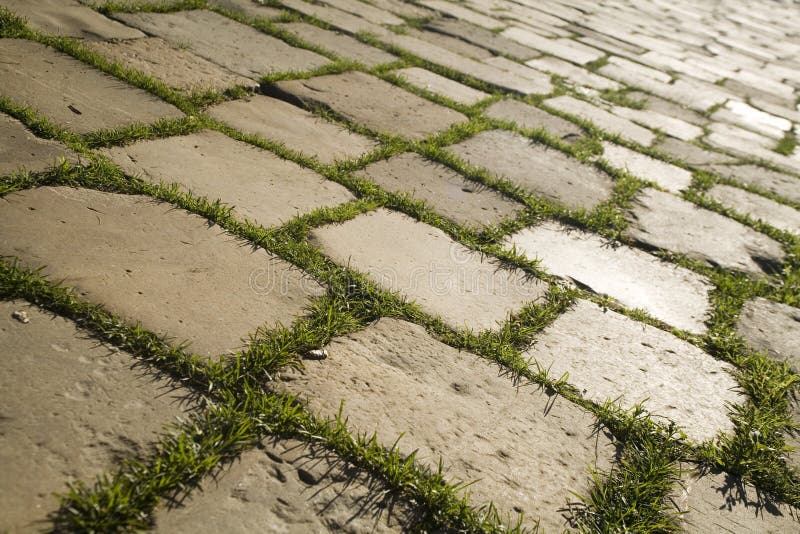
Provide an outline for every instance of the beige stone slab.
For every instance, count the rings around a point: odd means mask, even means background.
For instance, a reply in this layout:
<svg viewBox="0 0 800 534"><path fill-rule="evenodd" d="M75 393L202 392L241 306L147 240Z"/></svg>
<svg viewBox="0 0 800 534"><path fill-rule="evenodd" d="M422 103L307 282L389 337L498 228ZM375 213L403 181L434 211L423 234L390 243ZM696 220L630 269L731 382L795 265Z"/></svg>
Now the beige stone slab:
<svg viewBox="0 0 800 534"><path fill-rule="evenodd" d="M486 49L496 54L508 55L523 60L536 56L538 52L503 37L489 30L473 25L461 20L452 18L435 18L426 24L427 28L461 39Z"/></svg>
<svg viewBox="0 0 800 534"><path fill-rule="evenodd" d="M415 86L444 96L462 105L470 106L490 96L482 91L477 90L444 77L424 69L417 67L411 67L398 70L396 74Z"/></svg>
<svg viewBox="0 0 800 534"><path fill-rule="evenodd" d="M287 31L309 43L315 44L344 58L358 61L370 68L382 64L400 60L395 56L379 49L363 43L352 37L333 31L323 29L307 23L293 22L295 23L276 24L277 27Z"/></svg>
<svg viewBox="0 0 800 534"><path fill-rule="evenodd" d="M557 97L545 100L544 104L562 112L570 114L592 122L598 127L608 132L631 140L645 146L649 146L655 139L655 134L649 130L635 124L627 119L615 115L605 110L567 95Z"/></svg>
<svg viewBox="0 0 800 534"><path fill-rule="evenodd" d="M677 118L671 117L650 109L639 110L618 106L612 106L611 110L614 114L628 119L650 128L662 130L667 135L686 141L698 138L704 134L704 130L700 127Z"/></svg>
<svg viewBox="0 0 800 534"><path fill-rule="evenodd" d="M754 165L711 165L708 169L723 176L737 181L747 186L756 186L796 203L800 204L800 179L789 175L770 170Z"/></svg>
<svg viewBox="0 0 800 534"><path fill-rule="evenodd" d="M17 256L24 265L32 267L46 266L43 273L74 288L79 298L98 303L132 323L139 321L148 330L165 333L178 341L187 340L192 343L190 350L199 354L213 356L242 347L243 339L262 325L290 324L312 297L320 295L323 290L317 283L289 264L265 252L245 245L205 219L143 197L64 187L46 187L7 195L0 205L0 255Z"/></svg>
<svg viewBox="0 0 800 534"><path fill-rule="evenodd" d="M526 305L538 301L546 291L545 283L529 278L521 271L501 269L496 261L470 250L453 240L439 229L416 221L405 215L384 209L380 209L357 217L340 225L331 225L311 230L310 240L335 262L365 273L383 289L396 292L416 302L428 313L439 316L453 328L481 330L493 328Z"/></svg>
<svg viewBox="0 0 800 534"><path fill-rule="evenodd" d="M122 127L137 123L151 123L162 118L175 118L184 116L178 109L139 89L130 86L71 57L32 41L15 39L1 39L0 44L0 94L18 105L29 106L63 127L78 133L87 133L95 130Z"/></svg>
<svg viewBox="0 0 800 534"><path fill-rule="evenodd" d="M618 145L605 141L602 144L604 150L602 156L611 166L624 170L635 176L655 183L671 192L676 193L689 187L692 180L692 173L687 170Z"/></svg>
<svg viewBox="0 0 800 534"><path fill-rule="evenodd" d="M557 39L549 39L530 30L512 26L503 31L500 35L531 48L560 58L581 65L597 60L604 56L604 52L572 39L563 38Z"/></svg>
<svg viewBox="0 0 800 534"><path fill-rule="evenodd" d="M18 16L25 18L32 29L47 33L90 40L129 39L144 37L144 33L108 18L74 0L0 0L0 6L8 8Z"/></svg>
<svg viewBox="0 0 800 534"><path fill-rule="evenodd" d="M736 159L728 155L671 137L667 137L653 145L653 148L684 162L690 165L706 165L736 163Z"/></svg>
<svg viewBox="0 0 800 534"><path fill-rule="evenodd" d="M347 202L355 198L346 188L290 161L281 159L271 153L235 140L215 131L205 131L196 134L144 141L130 145L110 148L102 151L130 175L142 175L150 181L178 182L195 194L205 196L213 201L219 199L234 208L234 213L265 226L278 225L297 215L309 212L318 208Z"/></svg>
<svg viewBox="0 0 800 534"><path fill-rule="evenodd" d="M544 72L548 72L563 77L566 81L600 90L616 90L621 88L620 84L614 81L591 72L566 61L550 56L543 56L541 57L526 61L526 65Z"/></svg>
<svg viewBox="0 0 800 534"><path fill-rule="evenodd" d="M398 25L402 25L405 21L401 18L385 10L376 7L368 3L357 0L325 0L324 3L342 11L356 15L375 24Z"/></svg>
<svg viewBox="0 0 800 534"><path fill-rule="evenodd" d="M478 60L484 60L493 57L493 53L486 49L468 42L456 36L447 35L436 31L418 30L411 28L404 34L419 40L432 44L469 59Z"/></svg>
<svg viewBox="0 0 800 534"><path fill-rule="evenodd" d="M708 196L719 202L724 206L742 214L748 215L753 219L762 221L784 231L800 234L800 211L791 207L753 193L731 186L720 184L714 186L707 192Z"/></svg>
<svg viewBox="0 0 800 534"><path fill-rule="evenodd" d="M307 111L280 100L260 95L254 95L245 100L230 101L209 108L208 113L213 117L245 133L260 135L268 139L283 143L286 147L311 157L315 157L322 163L331 164L338 160L356 158L379 147L377 142L331 123Z"/></svg>
<svg viewBox="0 0 800 534"><path fill-rule="evenodd" d="M257 0L206 0L210 6L223 8L238 14L250 17L266 18L267 19L275 18L281 15L283 11L274 7L270 7Z"/></svg>
<svg viewBox="0 0 800 534"><path fill-rule="evenodd" d="M0 177L18 171L26 170L32 172L39 172L44 171L59 163L60 159L75 160L78 156L74 152L55 141L38 138L19 121L7 115L0 114Z"/></svg>
<svg viewBox="0 0 800 534"><path fill-rule="evenodd" d="M800 370L800 309L788 305L758 297L745 303L736 326L738 334L744 338L747 344L755 350L766 351L769 357L779 361L787 361L795 371Z"/></svg>
<svg viewBox="0 0 800 534"><path fill-rule="evenodd" d="M467 121L467 117L451 109L431 102L380 79L362 72L352 71L341 74L322 76L305 80L279 81L274 86L278 91L300 100L308 105L320 104L331 108L348 119L376 131L389 133L418 140L435 133L445 130L453 124Z"/></svg>
<svg viewBox="0 0 800 534"><path fill-rule="evenodd" d="M377 36L386 34L389 30L384 28L378 24L373 23L365 19L326 5L319 3L307 2L303 0L281 0L281 4L288 8L301 13L324 21L332 26L352 34L356 34L360 32L368 33Z"/></svg>
<svg viewBox="0 0 800 534"><path fill-rule="evenodd" d="M423 0L419 3L429 8L449 15L454 18L471 23L477 26L490 30L494 30L506 26L503 22L479 13L457 3L441 0Z"/></svg>
<svg viewBox="0 0 800 534"><path fill-rule="evenodd" d="M503 515L523 511L527 526L539 519L547 532L559 532L568 526L561 510L573 497L568 491L587 493L588 467L609 468L616 451L604 432L594 433L594 417L563 398L553 397L533 386L517 388L496 366L470 353L458 351L431 338L421 326L385 317L365 330L334 340L326 347L329 357L323 361L308 362L305 374L293 373L284 384L287 389L308 399L312 408L322 414L335 416L344 398L343 415L358 432L369 434L377 432L382 443L392 443L402 434L398 446L405 455L417 449L417 460L435 469L441 456L449 480L475 481L469 488L472 505L478 505L491 499Z"/></svg>
<svg viewBox="0 0 800 534"><path fill-rule="evenodd" d="M692 441L699 442L712 439L720 432L733 432L734 426L728 416L726 403L739 404L745 402L746 397L738 392L738 385L732 376L733 366L716 360L698 348L666 332L633 320L587 301L580 300L572 309L558 318L522 357L533 358L555 378L568 375L567 381L581 391L585 397L599 403L617 400L624 409L643 402L646 409L657 418L666 418L678 424Z"/></svg>
<svg viewBox="0 0 800 534"><path fill-rule="evenodd" d="M511 99L503 99L485 108L484 114L488 117L499 120L513 122L519 127L534 130L543 129L564 141L573 142L584 137L584 132L579 126L562 118L520 101Z"/></svg>
<svg viewBox="0 0 800 534"><path fill-rule="evenodd" d="M0 501L4 510L0 517L0 530L10 532L37 532L48 527L47 514L58 510L58 502L53 493L67 493L67 483L81 481L91 485L95 477L116 468L122 459L144 454L165 425L176 422L175 418L189 412L188 391L164 378L157 378L144 367L134 367L137 361L129 354L103 344L77 328L73 322L50 314L24 301L1 301L0 306L0 341L4 354L0 361L0 389L3 398L0 422L0 461L4 467L0 480ZM14 311L25 311L30 322L23 323L11 317Z"/></svg>

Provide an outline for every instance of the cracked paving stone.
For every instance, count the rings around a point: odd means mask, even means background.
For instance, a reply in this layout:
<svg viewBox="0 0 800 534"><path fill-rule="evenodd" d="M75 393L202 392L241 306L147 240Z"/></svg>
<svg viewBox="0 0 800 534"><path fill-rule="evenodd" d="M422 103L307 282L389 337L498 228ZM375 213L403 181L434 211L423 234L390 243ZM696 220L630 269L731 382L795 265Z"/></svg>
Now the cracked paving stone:
<svg viewBox="0 0 800 534"><path fill-rule="evenodd" d="M792 202L800 203L800 179L791 176L754 165L710 165L707 169L724 177L735 180L746 186L756 186L776 195L783 197Z"/></svg>
<svg viewBox="0 0 800 534"><path fill-rule="evenodd" d="M779 361L787 361L795 371L800 370L800 309L795 307L761 298L755 298L745 303L739 317L737 325L737 333L744 338L747 344L754 349L760 351L766 351L769 357Z"/></svg>
<svg viewBox="0 0 800 534"><path fill-rule="evenodd" d="M470 250L453 240L439 229L416 221L408 216L384 209L379 209L345 222L314 229L310 234L310 241L335 262L365 273L377 284L386 290L396 292L415 301L428 313L441 316L446 323L455 328L467 328L477 331L493 328L526 305L537 302L546 293L546 284L526 276L522 271L501 269L492 259Z"/></svg>
<svg viewBox="0 0 800 534"><path fill-rule="evenodd" d="M243 347L242 339L262 326L286 325L303 312L309 298L322 295L323 289L300 270L262 250L246 246L206 219L142 196L125 195L65 187L44 187L5 196L0 205L0 255L15 256L30 269L46 265L42 273L73 288L81 299L100 304L131 322L140 321L144 328L191 344L189 350L205 356L214 356Z"/></svg>
<svg viewBox="0 0 800 534"><path fill-rule="evenodd" d="M650 181L671 192L676 193L690 186L692 179L692 173L687 170L615 144L604 141L602 158L606 160L611 166L624 170L639 178Z"/></svg>
<svg viewBox="0 0 800 534"><path fill-rule="evenodd" d="M57 164L63 158L70 161L77 160L78 155L66 147L55 141L38 138L20 122L12 117L0 113L0 177L19 171L42 172Z"/></svg>
<svg viewBox="0 0 800 534"><path fill-rule="evenodd" d="M800 235L800 211L757 194L736 187L720 184L713 187L705 194L727 208L729 208L738 213L748 215L755 220L760 220L778 229Z"/></svg>
<svg viewBox="0 0 800 534"><path fill-rule="evenodd" d="M542 528L555 532L568 527L561 511L573 491L586 494L589 467L607 469L613 461L615 449L606 433L596 430L594 417L574 404L534 387L517 388L495 365L473 354L457 350L434 339L421 326L394 319L384 318L360 332L334 339L326 348L329 354L327 360L308 362L304 373L292 372L281 385L296 395L310 392L308 400L312 409L326 416L335 416L344 398L343 415L355 431L369 435L376 430L384 443L392 443L402 434L398 446L402 455L417 449L417 460L435 469L441 456L447 478L475 482L469 489L475 506L491 498L502 514L513 510L524 512L527 522L540 520Z"/></svg>
<svg viewBox="0 0 800 534"><path fill-rule="evenodd" d="M583 138L584 134L583 130L575 124L562 118L520 101L512 99L505 99L494 103L486 108L484 113L487 117L503 121L513 122L519 127L533 130L542 129L566 142L573 142Z"/></svg>
<svg viewBox="0 0 800 534"><path fill-rule="evenodd" d="M567 95L557 97L545 100L544 104L558 110L581 118L591 122L596 126L608 132L636 142L644 146L649 146L656 138L655 134L649 130L637 125L629 120L615 115L605 110Z"/></svg>
<svg viewBox="0 0 800 534"><path fill-rule="evenodd" d="M72 0L0 0L0 6L7 8L18 16L26 19L29 27L39 31L64 36L90 40L131 39L140 38L146 35L140 31L124 25L117 21L108 18L90 8Z"/></svg>
<svg viewBox="0 0 800 534"><path fill-rule="evenodd" d="M333 31L323 29L307 23L296 22L294 23L276 24L275 27L282 29L309 43L317 45L342 57L360 62L370 68L383 64L398 61L397 57L384 51L361 42L352 37Z"/></svg>
<svg viewBox="0 0 800 534"><path fill-rule="evenodd" d="M484 99L489 97L490 95L454 81L424 69L417 67L411 67L395 71L394 74L402 78L412 85L446 97L457 103L467 106L471 106Z"/></svg>

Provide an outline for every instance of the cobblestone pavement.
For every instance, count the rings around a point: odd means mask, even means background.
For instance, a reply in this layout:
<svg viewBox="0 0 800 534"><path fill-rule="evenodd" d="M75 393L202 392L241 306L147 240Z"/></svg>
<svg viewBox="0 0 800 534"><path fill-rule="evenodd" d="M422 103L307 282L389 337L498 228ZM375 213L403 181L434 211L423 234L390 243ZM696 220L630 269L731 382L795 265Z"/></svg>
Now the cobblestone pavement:
<svg viewBox="0 0 800 534"><path fill-rule="evenodd" d="M414 0L0 0L0 464L0 532L60 531L265 532L798 532L800 499L799 406L800 316L800 2L785 0Z"/></svg>

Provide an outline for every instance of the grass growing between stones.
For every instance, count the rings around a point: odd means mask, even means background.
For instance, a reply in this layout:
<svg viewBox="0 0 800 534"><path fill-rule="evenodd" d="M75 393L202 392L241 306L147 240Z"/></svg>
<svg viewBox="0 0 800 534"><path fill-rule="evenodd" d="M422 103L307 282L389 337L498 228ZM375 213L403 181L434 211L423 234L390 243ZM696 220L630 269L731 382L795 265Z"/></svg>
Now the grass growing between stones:
<svg viewBox="0 0 800 534"><path fill-rule="evenodd" d="M791 156L794 152L798 145L798 142L796 137L792 131L788 131L790 132L786 132L782 139L778 142L773 151L786 156Z"/></svg>

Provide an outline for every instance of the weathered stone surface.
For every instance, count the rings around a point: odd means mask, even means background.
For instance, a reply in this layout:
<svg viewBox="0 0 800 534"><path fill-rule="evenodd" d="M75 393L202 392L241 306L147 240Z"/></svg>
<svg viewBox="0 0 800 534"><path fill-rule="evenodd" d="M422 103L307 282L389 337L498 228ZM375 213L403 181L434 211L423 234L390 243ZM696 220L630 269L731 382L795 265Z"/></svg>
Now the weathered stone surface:
<svg viewBox="0 0 800 534"><path fill-rule="evenodd" d="M672 326L694 333L703 333L706 329L703 323L709 312L708 292L713 288L704 278L688 270L663 261L642 251L624 246L615 246L598 236L577 230L573 231L556 223L545 223L537 227L525 229L509 237L505 243L515 245L517 250L532 259L539 259L543 267L552 274L571 279L597 293L610 295L629 308L640 308Z"/></svg>
<svg viewBox="0 0 800 534"><path fill-rule="evenodd" d="M262 325L288 324L302 311L309 298L323 293L318 284L287 263L263 251L243 246L233 237L202 218L140 196L123 195L63 187L48 187L7 195L0 206L0 255L17 256L23 264L32 267L46 265L45 274L75 288L80 297L100 304L130 321L139 321L147 329L192 342L190 350L202 355L216 355L242 346L241 339Z"/></svg>
<svg viewBox="0 0 800 534"><path fill-rule="evenodd" d="M134 88L112 77L102 73L71 57L32 41L15 39L0 39L0 46L0 94L18 104L31 107L62 126L78 133L87 133L94 130L120 127L137 123L149 123L164 118L172 118L184 116L178 109L139 89Z"/></svg>
<svg viewBox="0 0 800 534"><path fill-rule="evenodd" d="M208 0L209 5L226 9L244 16L264 18L270 19L279 16L282 12L281 10L273 7L269 7L257 0Z"/></svg>
<svg viewBox="0 0 800 534"><path fill-rule="evenodd" d="M509 27L499 35L518 42L523 45L577 64L585 64L603 57L605 53L601 51L574 40L565 38L559 39L549 39L530 30L517 27Z"/></svg>
<svg viewBox="0 0 800 534"><path fill-rule="evenodd" d="M431 134L445 130L453 124L467 120L467 117L451 109L440 106L382 80L361 72L352 71L343 74L323 76L309 79L277 82L274 86L278 91L295 98L307 104L321 104L331 108L353 122L360 123L375 131L386 132L415 139L421 139Z"/></svg>
<svg viewBox="0 0 800 534"><path fill-rule="evenodd" d="M767 352L771 358L781 361L787 361L795 371L800 370L800 309L784 304L761 298L756 298L745 303L737 324L737 331L753 349Z"/></svg>
<svg viewBox="0 0 800 534"><path fill-rule="evenodd" d="M29 26L33 29L52 34L78 38L95 40L118 39L133 39L145 36L142 32L124 25L72 0L0 0L0 6L8 8L17 15L26 19Z"/></svg>
<svg viewBox="0 0 800 534"><path fill-rule="evenodd" d="M502 54L512 56L524 60L536 56L538 52L511 40L505 38L489 30L451 18L437 18L427 23L425 27L469 42L486 49L496 54Z"/></svg>
<svg viewBox="0 0 800 534"><path fill-rule="evenodd" d="M760 220L782 230L800 234L800 211L762 196L734 187L720 184L713 187L707 192L708 196L719 202L724 206L742 214L747 214L753 219Z"/></svg>
<svg viewBox="0 0 800 534"><path fill-rule="evenodd" d="M379 534L412 530L418 516L412 506L389 493L382 482L322 447L306 445L300 441L271 439L262 443L259 448L246 452L222 473L202 483L201 489L195 490L181 506L171 509L161 508L156 511L154 519L156 532L183 533L221 531L236 533L257 532L315 533L332 532L374 532Z"/></svg>
<svg viewBox="0 0 800 534"><path fill-rule="evenodd" d="M211 116L226 123L243 132L260 135L268 139L281 142L288 148L309 156L317 157L320 162L330 164L336 161L358 157L376 148L378 144L374 141L329 122L309 112L281 100L259 95L255 95L246 100L230 101L211 108L207 111Z"/></svg>
<svg viewBox="0 0 800 534"><path fill-rule="evenodd" d="M413 85L444 96L458 103L469 106L474 104L490 96L488 94L464 85L429 71L418 67L411 67L398 70L395 73Z"/></svg>
<svg viewBox="0 0 800 534"><path fill-rule="evenodd" d="M498 177L507 179L525 188L534 193L573 208L591 208L609 198L613 187L610 177L593 167L585 165L561 152L543 145L535 144L527 138L506 130L492 130L482 132L467 140L446 148L451 152L471 165L482 167Z"/></svg>
<svg viewBox="0 0 800 534"><path fill-rule="evenodd" d="M167 42L159 38L145 38L116 42L91 42L88 47L125 67L135 69L160 80L168 86L188 90L198 90L209 89L222 90L234 86L242 86L253 89L259 85L251 79L241 76L184 49L175 48Z"/></svg>
<svg viewBox="0 0 800 534"><path fill-rule="evenodd" d="M360 32L369 33L375 36L379 36L387 34L390 31L382 27L365 19L326 5L307 2L303 0L282 0L280 3L288 8L324 21L333 26L352 34L356 34Z"/></svg>
<svg viewBox="0 0 800 534"><path fill-rule="evenodd" d="M611 110L614 114L628 119L643 125L649 128L659 129L668 135L685 141L689 141L704 135L704 130L700 127L676 118L667 116L652 110L639 110L618 106L612 106Z"/></svg>
<svg viewBox="0 0 800 534"><path fill-rule="evenodd" d="M205 196L213 201L218 199L234 207L234 213L265 226L278 225L299 214L310 212L314 209L346 202L355 199L346 188L292 162L250 145L232 139L216 131L206 131L189 135L144 141L130 145L105 149L105 153L129 175L141 175L152 181L178 182L195 194Z"/></svg>
<svg viewBox="0 0 800 534"><path fill-rule="evenodd" d="M404 20L394 15L390 12L380 9L370 4L356 0L326 0L325 3L338 9L358 16L375 24L398 25L404 24Z"/></svg>
<svg viewBox="0 0 800 534"><path fill-rule="evenodd" d="M705 142L721 150L743 157L761 159L788 171L800 174L800 158L786 156L773 151L775 140L734 126L730 126L723 123L712 123L711 128L712 132L704 138Z"/></svg>
<svg viewBox="0 0 800 534"><path fill-rule="evenodd" d="M640 178L651 181L671 192L678 192L689 187L692 180L692 173L687 170L615 144L608 142L603 142L603 158L612 166L625 170L631 174Z"/></svg>
<svg viewBox="0 0 800 534"><path fill-rule="evenodd" d="M645 102L645 110L654 111L662 115L681 120L697 126L703 126L709 121L700 114L681 105L650 94L638 91L632 91L626 95L632 99Z"/></svg>
<svg viewBox="0 0 800 534"><path fill-rule="evenodd" d="M690 165L703 165L733 163L737 160L730 156L709 149L705 149L693 144L675 138L667 137L652 147L675 158L683 161Z"/></svg>
<svg viewBox="0 0 800 534"><path fill-rule="evenodd" d="M792 129L792 123L790 120L770 114L754 108L743 102L735 101L728 101L723 108L721 108L712 115L713 120L729 122L730 123L770 137L777 140L783 138L786 133Z"/></svg>
<svg viewBox="0 0 800 534"><path fill-rule="evenodd" d="M533 81L543 87L550 84L550 76L544 72L536 70L526 65L501 56L488 58L483 60L484 63L491 65L501 70L515 75L521 78Z"/></svg>
<svg viewBox="0 0 800 534"><path fill-rule="evenodd" d="M276 26L289 32L309 43L315 44L344 58L358 61L371 68L381 64L397 61L398 58L382 50L365 44L349 36L320 28L310 24L297 22L295 23L277 24Z"/></svg>
<svg viewBox="0 0 800 534"><path fill-rule="evenodd" d="M758 274L773 269L785 257L780 244L766 236L733 220L695 205L670 194L647 188L638 198L630 214L631 224L628 234L633 238L648 245L685 254L690 257L717 266Z"/></svg>
<svg viewBox="0 0 800 534"><path fill-rule="evenodd" d="M439 12L447 14L454 18L474 24L477 26L490 30L505 27L504 23L493 18L481 14L456 3L442 0L421 0L420 4Z"/></svg>
<svg viewBox="0 0 800 534"><path fill-rule="evenodd" d="M5 355L0 360L0 386L3 402L0 430L0 460L3 466L3 475L0 479L0 500L3 504L3 512L0 516L0 530L11 532L35 532L47 527L46 516L58 508L58 502L53 493L67 493L67 482L82 481L91 485L95 476L112 469L124 458L142 454L157 437L157 432L189 409L185 402L190 393L166 379L157 378L143 367L133 368L137 361L130 355L105 345L76 328L73 322L47 313L23 301L0 301L0 341ZM13 311L26 311L30 322L25 324L12 318Z"/></svg>
<svg viewBox="0 0 800 534"><path fill-rule="evenodd" d="M403 33L414 38L434 45L469 59L476 60L483 60L493 57L493 53L484 48L472 44L464 40L438 32L432 31L418 30L411 28Z"/></svg>
<svg viewBox="0 0 800 534"><path fill-rule="evenodd" d="M708 169L724 177L736 180L745 185L757 186L777 195L781 196L793 202L800 203L800 179L770 170L754 165L711 165Z"/></svg>
<svg viewBox="0 0 800 534"><path fill-rule="evenodd" d="M113 16L150 34L162 38L178 46L187 46L193 52L238 74L256 80L267 73L295 70L309 70L328 64L329 60L313 52L293 47L280 40L265 34L251 27L207 10L193 10L170 13L117 13Z"/></svg>
<svg viewBox="0 0 800 534"><path fill-rule="evenodd" d="M58 163L63 158L69 160L78 159L76 154L58 142L38 138L20 122L12 117L0 113L0 176L4 176L17 171L25 170L33 172L43 171Z"/></svg>
<svg viewBox="0 0 800 534"><path fill-rule="evenodd" d="M622 87L619 83L604 77L600 76L566 61L550 56L543 56L541 57L527 61L526 65L536 69L558 75L575 84L582 85L601 90L616 90Z"/></svg>
<svg viewBox="0 0 800 534"><path fill-rule="evenodd" d="M475 182L468 180L449 168L425 159L417 154L405 153L386 160L373 163L364 169L363 174L382 188L395 192L408 194L414 198L426 201L440 214L463 225L475 227L495 224L506 218L515 216L524 206L503 196L498 193Z"/></svg>
<svg viewBox="0 0 800 534"><path fill-rule="evenodd" d="M733 366L716 360L698 348L666 332L633 320L587 301L579 300L575 307L555 321L522 357L533 358L555 378L568 373L568 382L583 392L584 397L600 403L617 398L624 409L641 402L654 415L667 418L680 425L691 441L698 442L712 439L720 432L733 431L733 422L728 418L726 403L744 403L747 397L735 391L738 386L732 375Z"/></svg>
<svg viewBox="0 0 800 534"><path fill-rule="evenodd" d="M544 293L547 287L542 282L527 279L523 272L500 269L496 263L454 241L442 231L395 212L379 209L341 224L314 229L310 235L310 240L334 261L366 273L379 285L387 290L398 292L420 304L429 313L440 316L452 327L478 330L491 329L527 304L537 301Z"/></svg>
<svg viewBox="0 0 800 534"><path fill-rule="evenodd" d="M616 134L648 147L655 140L655 134L648 130L624 118L617 116L583 101L565 95L545 100L544 104L560 111L571 114L592 122L598 127L612 134Z"/></svg>
<svg viewBox="0 0 800 534"><path fill-rule="evenodd" d="M355 334L333 340L326 348L330 356L324 361L308 363L305 374L293 373L284 386L294 393L314 392L308 399L313 410L335 417L344 398L343 415L358 432L370 434L376 430L384 443L392 443L403 433L398 445L404 455L418 449L417 460L434 468L442 457L447 478L476 482L469 488L474 505L491 499L503 514L514 511L523 512L528 521L540 520L544 530L558 532L567 526L561 512L570 491L587 492L587 467L609 468L615 451L605 434L593 432L594 417L562 398L553 397L534 387L517 388L495 366L472 354L458 351L431 338L421 326L384 317L375 324Z"/></svg>
<svg viewBox="0 0 800 534"><path fill-rule="evenodd" d="M519 127L533 130L543 129L564 141L573 142L582 138L584 134L583 130L577 125L562 118L520 101L511 99L505 99L497 102L487 107L484 113L488 117L499 120L513 122Z"/></svg>

